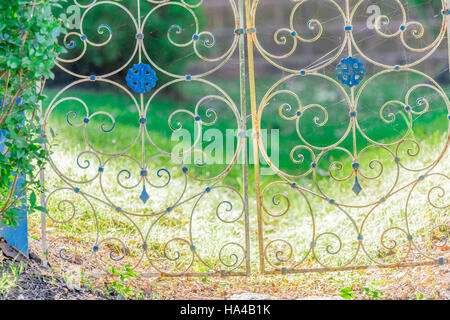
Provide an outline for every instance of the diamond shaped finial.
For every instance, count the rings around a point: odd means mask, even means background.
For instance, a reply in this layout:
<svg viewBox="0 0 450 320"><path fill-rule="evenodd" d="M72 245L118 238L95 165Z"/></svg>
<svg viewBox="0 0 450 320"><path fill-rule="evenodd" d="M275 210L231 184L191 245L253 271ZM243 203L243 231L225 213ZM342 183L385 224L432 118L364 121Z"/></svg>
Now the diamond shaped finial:
<svg viewBox="0 0 450 320"><path fill-rule="evenodd" d="M145 185L143 186L143 190L140 196L140 198L144 204L148 201L149 197L149 196L146 190Z"/></svg>
<svg viewBox="0 0 450 320"><path fill-rule="evenodd" d="M354 185L352 189L354 193L358 196L362 190L362 188L360 184L359 183L357 176L355 176L355 181Z"/></svg>

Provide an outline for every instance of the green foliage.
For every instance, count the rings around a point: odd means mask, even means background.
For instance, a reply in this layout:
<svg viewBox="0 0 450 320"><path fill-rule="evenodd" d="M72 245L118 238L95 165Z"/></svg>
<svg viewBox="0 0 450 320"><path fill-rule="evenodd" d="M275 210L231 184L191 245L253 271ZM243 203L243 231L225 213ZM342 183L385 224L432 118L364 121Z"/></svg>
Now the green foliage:
<svg viewBox="0 0 450 320"><path fill-rule="evenodd" d="M53 66L57 57L63 50L57 43L56 38L64 30L61 25L62 21L53 17L51 10L54 3L48 0L25 1L21 0L12 0L7 2L1 1L0 6L0 96L1 101L0 114L0 129L5 135L4 147L0 154L0 220L2 224L17 226L18 208L23 205L20 200L23 193L15 194L14 189L21 174L25 176L23 183L29 197L28 210L45 210L37 204L35 192L39 186L33 176L37 168L41 166L46 157L46 152L41 145L45 140L42 136L39 124L38 107L38 102L44 98L38 91L37 83L54 76L50 70Z"/></svg>
<svg viewBox="0 0 450 320"><path fill-rule="evenodd" d="M380 282L376 280L372 280L365 286L360 290L356 291L352 286L346 287L340 290L339 295L343 298L348 300L352 300L356 298L356 293L358 293L364 298L372 300L376 300L385 298L387 295L378 289Z"/></svg>
<svg viewBox="0 0 450 320"><path fill-rule="evenodd" d="M420 292L416 292L415 294L416 298L416 300L422 300L424 299L424 295Z"/></svg>
<svg viewBox="0 0 450 320"><path fill-rule="evenodd" d="M363 294L369 298L369 299L374 300L381 299L385 297L385 294L378 289L376 288L379 286L380 282L376 280L372 280L371 282L366 285L368 286L363 287L363 288L360 292L360 294Z"/></svg>
<svg viewBox="0 0 450 320"><path fill-rule="evenodd" d="M340 296L345 299L350 300L354 299L355 298L355 294L353 292L353 288L351 287L347 287L340 290L339 295Z"/></svg>
<svg viewBox="0 0 450 320"><path fill-rule="evenodd" d="M18 267L12 263L8 265L11 272L10 274L8 271L3 271L0 278L0 295L4 295L2 296L8 295L11 289L15 288L19 279L20 274L22 274L24 267L24 263L22 262L21 261ZM3 265L0 266L1 268Z"/></svg>
<svg viewBox="0 0 450 320"><path fill-rule="evenodd" d="M120 299L142 299L145 293L141 290L135 291L134 286L130 285L129 282L134 280L138 277L138 273L131 269L131 265L126 265L120 270L114 269L114 267L107 269L112 275L114 279L107 283L107 291L108 295L115 296Z"/></svg>

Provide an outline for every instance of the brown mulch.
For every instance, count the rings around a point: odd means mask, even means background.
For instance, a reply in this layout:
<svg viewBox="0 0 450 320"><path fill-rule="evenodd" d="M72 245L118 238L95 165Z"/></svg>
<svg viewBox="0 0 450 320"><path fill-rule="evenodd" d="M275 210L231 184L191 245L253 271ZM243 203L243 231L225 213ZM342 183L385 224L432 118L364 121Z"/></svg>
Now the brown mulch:
<svg viewBox="0 0 450 320"><path fill-rule="evenodd" d="M0 300L93 300L104 299L107 297L101 292L95 291L85 286L73 287L69 286L64 278L53 273L43 267L39 258L30 252L30 258L25 257L15 251L3 241L0 238L0 279L6 275L13 284L8 290L1 290L2 286L0 283ZM22 264L23 269L15 282L11 266L15 266L16 270L20 269Z"/></svg>
<svg viewBox="0 0 450 320"><path fill-rule="evenodd" d="M220 300L227 299L231 296L244 293L256 293L268 295L273 299L300 299L309 296L328 297L333 298L339 296L340 290L351 285L355 294L355 299L371 299L360 291L374 280L381 282L376 288L382 293L381 299L411 300L422 299L450 299L450 265L393 269L383 269L353 272L348 271L323 274L314 273L294 276L264 276L217 278L212 277L194 278L144 278L139 280L135 290L141 290L146 293L144 299L176 300L181 299L206 300ZM101 290L93 290L83 285L78 289L69 287L63 277L58 276L34 262L25 263L24 271L20 276L16 286L6 295L0 294L0 300L7 299L60 300L94 300L115 298L105 295ZM13 263L18 266L18 262L4 259L0 267L0 272L9 270L9 264ZM97 279L99 289L103 283L103 279ZM92 284L97 281L92 279Z"/></svg>
<svg viewBox="0 0 450 320"><path fill-rule="evenodd" d="M246 293L256 293L268 295L273 299L300 299L310 296L336 298L344 287L352 287L354 294L354 299L374 299L364 292L363 288L369 287L380 292L380 299L410 300L427 299L450 300L450 265L439 265L429 266L388 269L376 269L364 271L353 271L325 273L321 274L315 273L291 276L268 276L224 278L162 278L141 280L141 285L147 292L151 292L155 299L227 299L231 296Z"/></svg>
<svg viewBox="0 0 450 320"><path fill-rule="evenodd" d="M222 277L142 278L132 279L127 283L136 292L140 292L140 299L157 299L161 300L192 299L197 300L228 299L232 296L242 294L260 294L268 296L272 299L300 299L313 296L334 298L338 297L342 289L350 287L354 295L352 299L374 299L363 290L368 287L378 292L381 299L411 300L422 299L450 299L450 264L440 266L436 265L415 267L384 269L374 268L369 270L289 275L256 276L244 277ZM44 268L37 256L31 253L29 259L24 257L5 252L4 242L0 242L0 278L5 272L11 276L10 264L14 264L18 268L22 260L24 268L15 286L6 293L0 293L0 300L8 299L79 300L115 299L119 298L107 294L105 290L112 279L105 278L90 278L88 282L77 285L71 285L63 274Z"/></svg>

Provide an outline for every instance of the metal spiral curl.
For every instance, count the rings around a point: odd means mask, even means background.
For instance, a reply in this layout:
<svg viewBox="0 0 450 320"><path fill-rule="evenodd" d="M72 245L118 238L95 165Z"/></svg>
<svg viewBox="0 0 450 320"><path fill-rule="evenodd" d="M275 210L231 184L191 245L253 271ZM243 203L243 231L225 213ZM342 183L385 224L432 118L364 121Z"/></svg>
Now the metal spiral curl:
<svg viewBox="0 0 450 320"><path fill-rule="evenodd" d="M225 213L230 216L234 209L233 204L230 200L222 200L217 206L215 212L216 212L216 216L220 221L224 223L231 224L241 220L245 212L244 211L244 206L242 206L242 210L240 210L240 213L233 218L229 219L228 219L224 217L224 213ZM238 190L230 186L217 186L212 189L218 189L218 190L222 189L229 190L236 195L238 200L243 204L244 200L242 196Z"/></svg>
<svg viewBox="0 0 450 320"><path fill-rule="evenodd" d="M231 242L222 246L219 252L219 259L223 266L224 265L228 270L233 270L239 267L245 260L245 249L241 244L233 242ZM232 262L230 263L225 262L224 251L225 253L226 248L231 247L233 246L238 248L241 252L241 254L236 253L232 253L228 255L228 259L232 259ZM238 257L241 256L241 258Z"/></svg>
<svg viewBox="0 0 450 320"><path fill-rule="evenodd" d="M109 237L104 239L103 239L96 244L95 246L95 250L94 254L99 256L98 251L102 250L102 246L104 243L111 242L118 242L121 248L120 250L114 249L110 249L108 253L108 256L112 263L117 262L122 260L126 257L127 253L127 247L125 243L121 239L114 237Z"/></svg>
<svg viewBox="0 0 450 320"><path fill-rule="evenodd" d="M82 254L82 248L78 245L74 245L70 238L64 237L58 237L54 239L49 243L49 248L51 248L53 253L54 257L50 257L53 263L53 258L55 258L56 265L57 264L63 265L73 263L79 263L77 257Z"/></svg>
<svg viewBox="0 0 450 320"><path fill-rule="evenodd" d="M445 195L446 195L446 191L443 187L439 186L434 186L429 190L427 195L428 201L434 208L439 209L446 209L450 207L450 203L442 205L442 206L437 205L431 198L432 194L436 194L438 198L444 199Z"/></svg>
<svg viewBox="0 0 450 320"><path fill-rule="evenodd" d="M267 192L272 188L277 185L282 185L284 184L279 182L275 182L270 184L265 187L262 193L262 199L263 199L262 203L263 209L265 213L272 217L281 217L287 214L291 208L291 204L288 196L284 193L276 192L271 198L271 203L276 207L281 209L279 213L275 213L268 208L264 201L265 197L264 197ZM281 205L283 201L286 204L282 207Z"/></svg>
<svg viewBox="0 0 450 320"><path fill-rule="evenodd" d="M438 225L433 227L430 231L430 238L432 245L439 248L443 248L447 246L449 237L450 229L450 225ZM437 240L438 241L435 240L436 232L436 231L440 231L440 229L445 229L446 231L441 234Z"/></svg>
<svg viewBox="0 0 450 320"><path fill-rule="evenodd" d="M291 244L287 241L282 239L276 239L271 241L265 246L264 255L266 260L272 267L277 268L280 263L284 264L290 261L293 256L293 248ZM275 259L274 260L270 258L271 251ZM286 246L288 250L284 249L284 250L279 247ZM272 247L276 247L273 250Z"/></svg>

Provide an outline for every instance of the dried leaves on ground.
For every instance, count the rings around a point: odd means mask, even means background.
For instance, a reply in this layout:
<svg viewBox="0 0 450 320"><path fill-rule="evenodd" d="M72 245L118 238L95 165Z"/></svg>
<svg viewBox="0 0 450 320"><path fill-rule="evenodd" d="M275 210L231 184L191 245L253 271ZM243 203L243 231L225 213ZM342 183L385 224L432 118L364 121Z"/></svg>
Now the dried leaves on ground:
<svg viewBox="0 0 450 320"><path fill-rule="evenodd" d="M137 275L130 273L121 280L114 276L82 278L59 271L44 268L38 258L32 253L30 259L19 256L12 257L0 249L0 299L44 299L48 300L61 299L121 299L125 298L170 300L179 299L227 299L244 296L256 299L304 299L310 297L336 299L407 299L411 300L434 299L450 299L450 265L432 265L428 266L386 269L374 268L368 270L290 275L257 276L220 278L222 277L142 278ZM123 294L117 293L118 288Z"/></svg>
<svg viewBox="0 0 450 320"><path fill-rule="evenodd" d="M71 286L65 278L61 275L56 274L44 268L34 254L31 254L29 258L17 254L13 257L10 256L11 250L6 253L0 249L0 300L58 300L62 299L79 300L91 300L104 299L105 295L101 293L82 286Z"/></svg>

